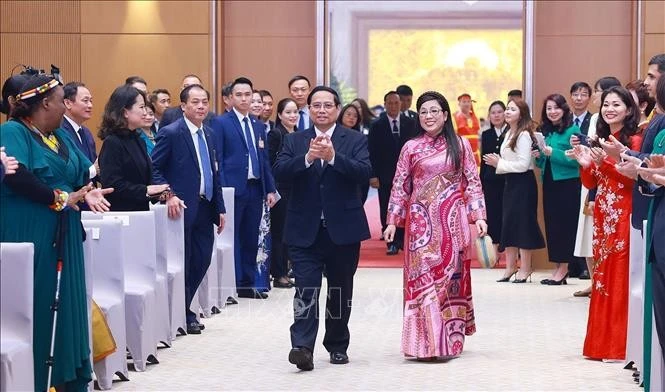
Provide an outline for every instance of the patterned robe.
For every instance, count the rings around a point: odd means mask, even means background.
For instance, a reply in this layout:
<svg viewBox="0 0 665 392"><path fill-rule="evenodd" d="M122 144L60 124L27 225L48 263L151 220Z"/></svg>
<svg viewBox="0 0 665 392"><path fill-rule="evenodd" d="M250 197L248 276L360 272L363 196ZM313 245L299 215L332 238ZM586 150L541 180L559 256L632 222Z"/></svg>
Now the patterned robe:
<svg viewBox="0 0 665 392"><path fill-rule="evenodd" d="M584 186L590 189L597 187L594 210L594 227L592 245L595 265L586 336L583 351L584 356L596 359L613 359L618 360L625 359L628 313L629 260L630 240L630 216L632 208L632 192L634 181L620 174L616 169L614 160L608 157L598 166L593 164L589 167L581 170L581 179ZM642 137L634 136L631 144L633 149L639 151Z"/></svg>
<svg viewBox="0 0 665 392"><path fill-rule="evenodd" d="M463 160L460 170L456 171L453 164L447 160L447 146L444 137L435 139L425 134L409 141L404 145L398 162L388 209L388 224L405 227L404 294L404 314L402 340L402 352L408 356L423 358L442 356L456 356L462 352L465 336L475 333L475 326L471 293L470 262L467 250L471 240L470 223L486 218L485 202L473 152L469 143L465 138L461 138Z"/></svg>

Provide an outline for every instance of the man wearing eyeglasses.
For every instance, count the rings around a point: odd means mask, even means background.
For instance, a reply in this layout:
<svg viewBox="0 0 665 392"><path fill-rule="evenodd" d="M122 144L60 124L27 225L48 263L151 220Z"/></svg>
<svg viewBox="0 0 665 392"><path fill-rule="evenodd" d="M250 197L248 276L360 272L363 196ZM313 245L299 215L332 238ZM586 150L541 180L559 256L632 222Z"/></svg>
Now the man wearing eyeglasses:
<svg viewBox="0 0 665 392"><path fill-rule="evenodd" d="M313 370L313 353L318 327L319 306L318 300L324 266L327 274L328 290L327 295L324 346L329 353L331 364L348 364L347 350L350 336L348 327L353 289L353 278L358 264L361 241L370 238L369 228L363 207L361 189L369 180L371 169L366 138L363 134L335 124L341 107L339 97L333 89L325 86L316 86L309 95L307 101L313 126L301 132L292 133L284 137L282 150L278 156L274 166L275 175L279 181L289 181L292 185L292 192L288 202L284 238L293 265L296 287L294 302L294 322L290 328L292 349L289 354L289 362L304 370Z"/></svg>
<svg viewBox="0 0 665 392"><path fill-rule="evenodd" d="M571 107L573 114L573 124L579 127L584 136L588 134L589 126L592 115L588 110L591 94L591 88L589 84L585 82L576 82L570 87L571 101Z"/></svg>

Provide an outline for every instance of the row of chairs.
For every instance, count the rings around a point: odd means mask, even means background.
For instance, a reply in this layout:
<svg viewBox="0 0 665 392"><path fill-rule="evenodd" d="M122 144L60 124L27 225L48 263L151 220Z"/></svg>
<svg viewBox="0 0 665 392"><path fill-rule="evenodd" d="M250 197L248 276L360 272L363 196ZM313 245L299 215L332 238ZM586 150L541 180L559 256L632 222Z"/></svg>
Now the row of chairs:
<svg viewBox="0 0 665 392"><path fill-rule="evenodd" d="M157 348L160 342L169 348L177 335L186 332L184 273L184 221L182 216L176 220L168 218L166 205L152 205L150 211L136 212L82 213L82 220L87 239L84 243L84 253L88 299L88 319L91 323L91 304L93 299L102 310L117 346L116 351L93 365L99 389L110 389L115 376L125 381L129 379L127 356L128 351L136 371L145 371L147 363L157 363ZM8 244L2 243L2 377L0 391L33 390L32 340L33 252L32 244ZM227 223L223 233L217 236L210 267L190 309L209 317L227 304L227 298L236 296L233 248L234 237L233 210L234 188L223 188L227 211Z"/></svg>

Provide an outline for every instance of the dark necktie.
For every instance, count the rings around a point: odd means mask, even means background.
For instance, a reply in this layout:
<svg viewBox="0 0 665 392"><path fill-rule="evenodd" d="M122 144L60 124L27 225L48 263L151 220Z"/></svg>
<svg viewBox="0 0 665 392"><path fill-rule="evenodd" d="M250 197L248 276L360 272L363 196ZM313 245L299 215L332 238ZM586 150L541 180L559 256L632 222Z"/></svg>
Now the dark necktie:
<svg viewBox="0 0 665 392"><path fill-rule="evenodd" d="M202 172L203 172L204 192L206 199L210 201L213 195L213 187L212 168L209 153L204 139L202 130L198 128L197 132L198 140L198 149Z"/></svg>
<svg viewBox="0 0 665 392"><path fill-rule="evenodd" d="M302 131L305 129L304 116L304 112L303 110L299 110L299 118L298 127L298 131Z"/></svg>
<svg viewBox="0 0 665 392"><path fill-rule="evenodd" d="M246 116L243 120L244 133L252 167L252 173L253 177L258 179L260 176L256 173L258 173L258 157L255 145L254 144L253 139L251 135L251 129L249 125L249 120Z"/></svg>
<svg viewBox="0 0 665 392"><path fill-rule="evenodd" d="M575 118L574 122L577 127L581 126L580 125L580 121L579 118Z"/></svg>
<svg viewBox="0 0 665 392"><path fill-rule="evenodd" d="M399 129L397 125L397 121L393 119L392 124L393 122L392 131L393 138L395 141L396 145L399 145L400 136Z"/></svg>

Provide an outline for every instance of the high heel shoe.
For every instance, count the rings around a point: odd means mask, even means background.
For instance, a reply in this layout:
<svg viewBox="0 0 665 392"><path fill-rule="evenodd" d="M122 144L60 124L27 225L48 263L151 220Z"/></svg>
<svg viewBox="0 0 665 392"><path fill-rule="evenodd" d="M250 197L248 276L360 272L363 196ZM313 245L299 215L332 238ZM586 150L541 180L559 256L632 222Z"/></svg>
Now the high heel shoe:
<svg viewBox="0 0 665 392"><path fill-rule="evenodd" d="M513 275L517 274L518 270L517 269L515 270L507 276L505 276L502 278L498 280L495 281L498 282L509 282Z"/></svg>
<svg viewBox="0 0 665 392"><path fill-rule="evenodd" d="M532 272L529 272L524 278L520 279L517 278L517 274L516 276L512 283L526 283L527 281L532 282L531 278Z"/></svg>
<svg viewBox="0 0 665 392"><path fill-rule="evenodd" d="M562 279L558 281L554 280L549 280L549 282L547 282L547 285L567 285L567 280L568 274L566 274Z"/></svg>

